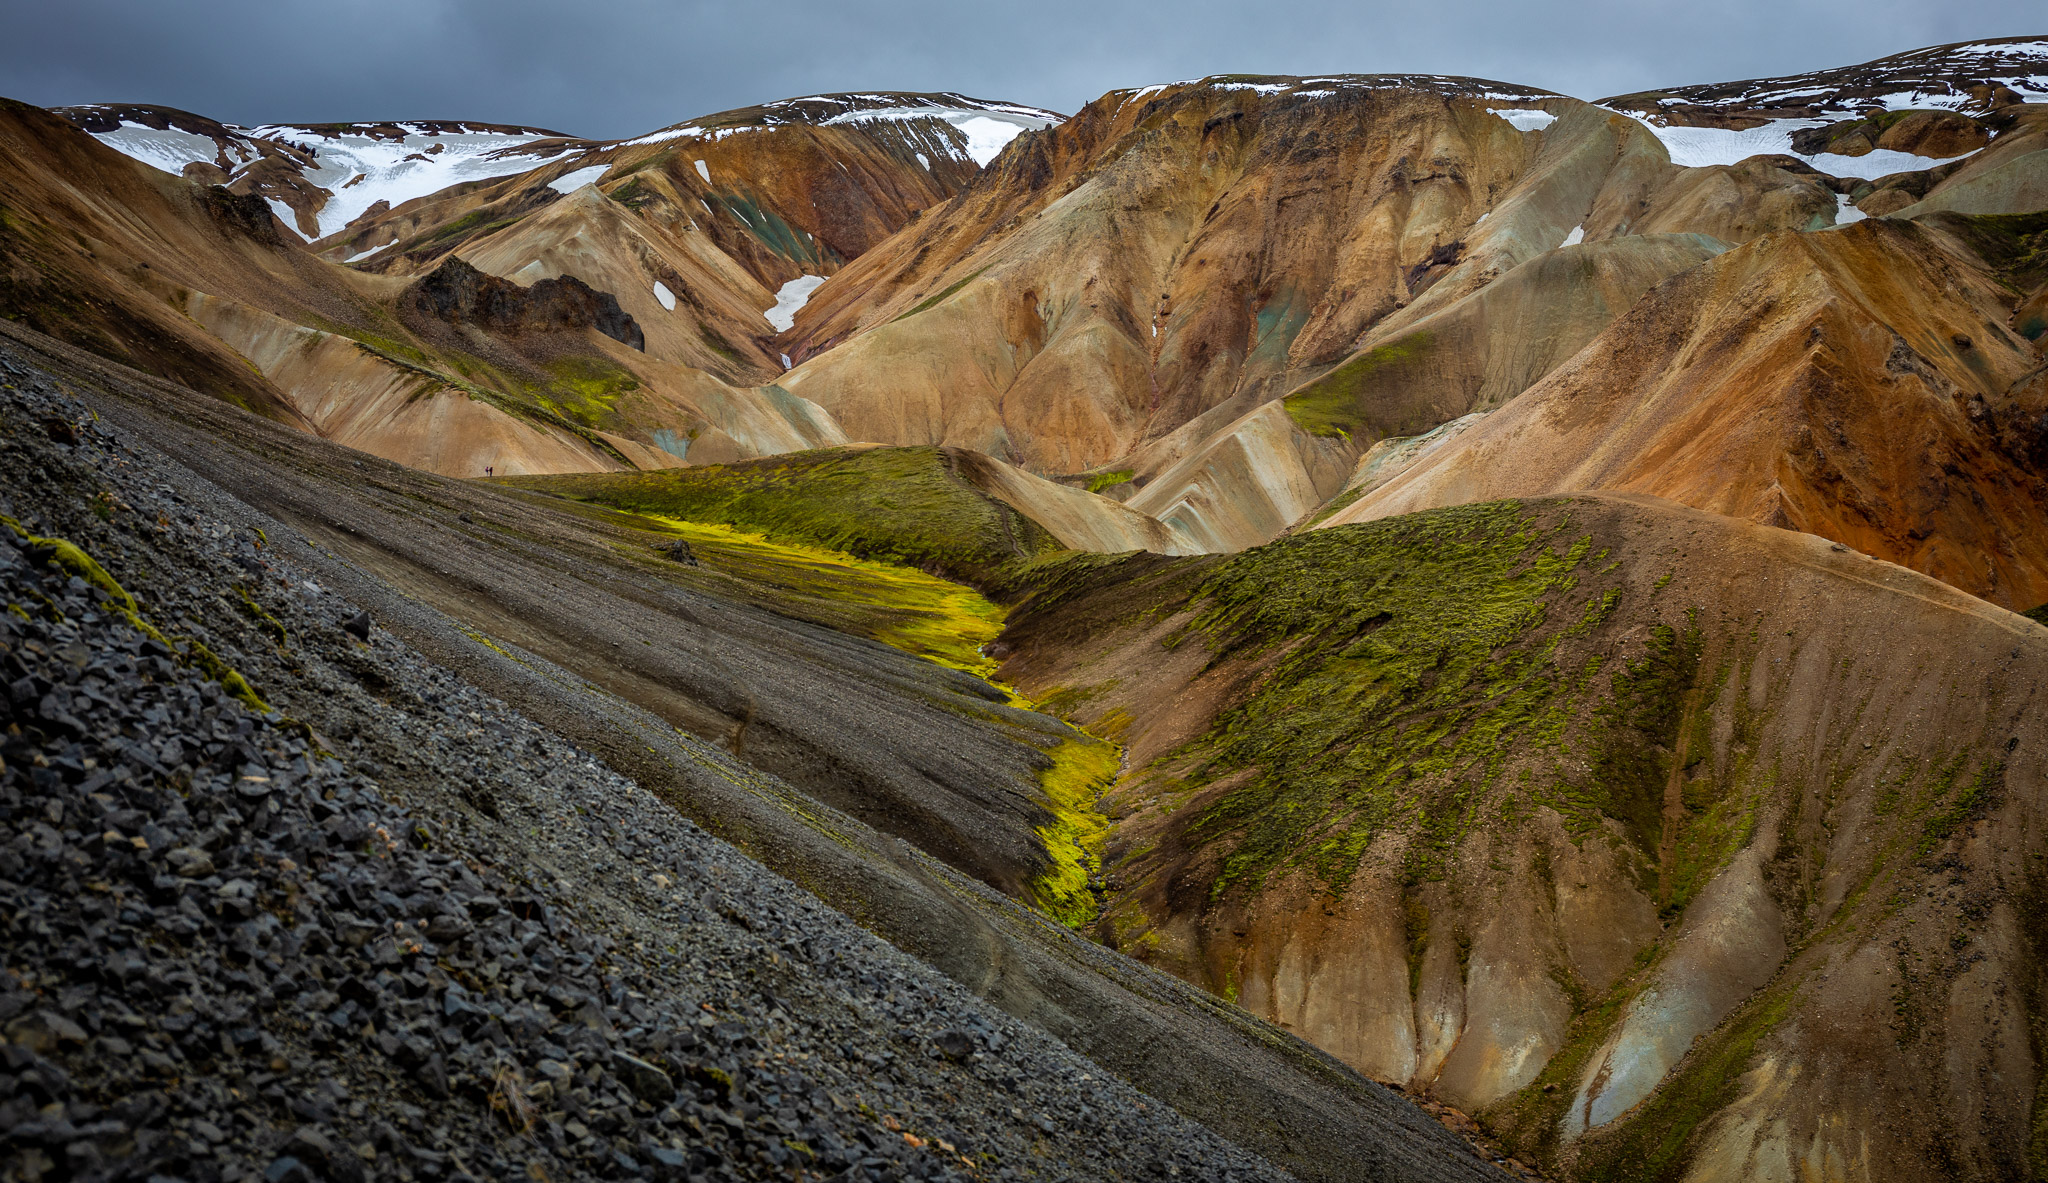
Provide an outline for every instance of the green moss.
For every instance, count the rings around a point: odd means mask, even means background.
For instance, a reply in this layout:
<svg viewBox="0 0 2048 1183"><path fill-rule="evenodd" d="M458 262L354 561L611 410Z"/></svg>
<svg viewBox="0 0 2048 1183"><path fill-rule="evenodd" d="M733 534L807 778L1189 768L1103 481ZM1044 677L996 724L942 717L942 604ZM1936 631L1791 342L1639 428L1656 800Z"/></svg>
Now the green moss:
<svg viewBox="0 0 2048 1183"><path fill-rule="evenodd" d="M629 208L636 210L653 201L659 196L647 182L645 176L634 176L628 181L606 194L610 199Z"/></svg>
<svg viewBox="0 0 2048 1183"><path fill-rule="evenodd" d="M587 500L632 512L726 526L786 542L817 546L883 562L917 567L978 586L1014 560L1055 550L1058 543L1033 521L985 495L959 476L939 448L908 448L835 449L783 455L729 465L674 469L648 473L585 474L512 478L510 484Z"/></svg>
<svg viewBox="0 0 2048 1183"><path fill-rule="evenodd" d="M1415 332L1352 358L1285 399L1282 405L1299 428L1314 436L1347 438L1371 425L1364 405L1375 381L1402 367L1417 363L1428 356L1436 343L1435 335L1425 330Z"/></svg>
<svg viewBox="0 0 2048 1183"><path fill-rule="evenodd" d="M524 214L505 216L500 211L487 206L472 211L439 226L408 244L407 255L421 248L448 249L455 239L479 238L517 223L524 218Z"/></svg>
<svg viewBox="0 0 2048 1183"><path fill-rule="evenodd" d="M1991 268L1995 276L2015 295L2026 295L2048 283L2048 210L2030 213L2001 215L1967 215L1943 212L1930 216L1929 222L1963 239Z"/></svg>
<svg viewBox="0 0 2048 1183"><path fill-rule="evenodd" d="M1174 560L1137 556L1046 559L1030 566L1022 620L1058 618L1084 635L1129 627L1157 612L1191 610L1189 621L1165 643L1203 645L1211 667L1227 663L1249 677L1247 694L1217 716L1206 734L1163 758L1146 776L1180 776L1194 789L1228 780L1233 788L1203 801L1184 838L1217 864L1213 893L1256 892L1274 874L1300 868L1328 890L1342 890L1381 835L1401 835L1402 872L1412 884L1441 878L1477 826L1550 808L1579 836L1618 819L1649 862L1662 861L1664 798L1702 727L1696 708L1713 695L1696 689L1704 640L1692 615L1660 621L1647 595L1632 605L1620 586L1587 586L1592 539L1573 528L1569 501L1462 506L1301 534L1226 559ZM1680 898L1749 831L1750 805L1729 803L1705 780L1691 837L1676 848L1692 869L1679 873Z"/></svg>
<svg viewBox="0 0 2048 1183"><path fill-rule="evenodd" d="M1422 832L1411 848L1411 875L1428 876L1476 819L1477 791L1497 776L1519 737L1559 735L1564 719L1548 710L1574 679L1552 661L1556 640L1538 641L1552 595L1568 593L1590 543L1566 538L1567 518L1553 512L1544 523L1516 502L1495 502L1307 533L1241 555L1220 567L1196 593L1207 605L1191 627L1223 656L1240 649L1281 648L1275 671L1247 701L1223 714L1195 748L1202 780L1254 768L1252 778L1204 812L1190 832L1196 839L1230 846L1214 890L1256 886L1283 864L1304 863L1334 887L1347 881L1376 833L1399 821Z"/></svg>
<svg viewBox="0 0 2048 1183"><path fill-rule="evenodd" d="M639 382L629 371L607 358L595 356L561 358L544 366L551 381L543 394L536 392L540 402L550 410L586 428L599 429L615 425L617 401L625 395L639 389Z"/></svg>
<svg viewBox="0 0 2048 1183"><path fill-rule="evenodd" d="M548 399L536 394L537 387L531 382L502 382L504 386L521 391L517 395L433 368L435 358L421 364L404 355L392 353L363 339L363 335L352 335L359 350L418 376L421 381L412 398L426 397L445 389L459 393L529 423L566 432L629 468L635 465L594 428L562 414ZM452 355L447 363L457 369L493 372L493 368L479 359L462 355ZM611 364L607 362L592 361L592 374ZM579 372L580 362L565 363L571 373Z"/></svg>
<svg viewBox="0 0 2048 1183"><path fill-rule="evenodd" d="M1952 774L1947 784L1938 785L1932 799L1941 803L1925 820L1916 853L1923 858L1952 835L1966 822L1982 815L1995 800L2004 783L2005 765L2003 761L1985 760L1979 767L1977 773L1961 791L1950 795L1954 779Z"/></svg>
<svg viewBox="0 0 2048 1183"><path fill-rule="evenodd" d="M1129 469L1098 473L1090 477L1086 490L1091 493L1099 493L1108 488L1131 481L1135 475L1135 471Z"/></svg>
<svg viewBox="0 0 2048 1183"><path fill-rule="evenodd" d="M985 266L950 285L939 293L924 300L909 310L894 319L900 321L930 310L960 291L968 284L988 270Z"/></svg>
<svg viewBox="0 0 2048 1183"><path fill-rule="evenodd" d="M1406 946L1410 997L1419 995L1421 971L1430 933L1430 911L1412 885L1404 893L1402 898L1405 946Z"/></svg>
<svg viewBox="0 0 2048 1183"><path fill-rule="evenodd" d="M0 524L14 531L29 546L30 553L97 588L116 611L122 614L135 629L168 648L186 664L196 667L221 684L229 694L260 714L271 714L271 709L241 675L194 638L168 638L142 617L137 601L90 555L68 540L34 535L13 518L0 514Z"/></svg>
<svg viewBox="0 0 2048 1183"><path fill-rule="evenodd" d="M1311 529L1339 513L1361 498L1368 490L1368 485L1362 483L1344 490L1324 505L1301 529Z"/></svg>
<svg viewBox="0 0 2048 1183"><path fill-rule="evenodd" d="M1068 927L1080 928L1095 919L1099 904L1089 886L1099 870L1101 843L1108 830L1108 820L1096 809L1096 802L1117 777L1121 755L1114 745L1092 740L1066 740L1048 754L1051 762L1040 774L1040 784L1053 819L1037 831L1051 862L1049 868L1033 879L1027 894L1033 904Z"/></svg>
<svg viewBox="0 0 2048 1183"><path fill-rule="evenodd" d="M1690 619L1683 630L1662 623L1652 627L1648 654L1626 664L1614 674L1612 697L1597 710L1600 740L1591 763L1591 776L1579 786L1578 799L1589 803L1601 815L1623 820L1646 851L1656 851L1662 840L1664 799L1683 717L1684 700L1698 674L1702 638L1696 622Z"/></svg>

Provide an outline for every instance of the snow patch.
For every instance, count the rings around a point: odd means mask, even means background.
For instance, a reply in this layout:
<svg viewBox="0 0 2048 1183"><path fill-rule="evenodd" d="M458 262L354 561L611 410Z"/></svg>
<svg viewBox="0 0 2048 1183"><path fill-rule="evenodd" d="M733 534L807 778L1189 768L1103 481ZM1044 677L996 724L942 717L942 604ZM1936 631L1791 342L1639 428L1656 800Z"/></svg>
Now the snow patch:
<svg viewBox="0 0 2048 1183"><path fill-rule="evenodd" d="M1557 116L1542 110L1489 108L1489 113L1504 120L1517 129L1524 132L1541 130L1556 121Z"/></svg>
<svg viewBox="0 0 2048 1183"><path fill-rule="evenodd" d="M283 202L275 198L264 198L266 202L280 221L295 234L307 241L314 241L299 230L296 211Z"/></svg>
<svg viewBox="0 0 2048 1183"><path fill-rule="evenodd" d="M1868 216L1855 206L1847 194L1837 194L1837 210L1835 218L1835 225L1845 225L1863 220Z"/></svg>
<svg viewBox="0 0 2048 1183"><path fill-rule="evenodd" d="M653 292L655 297L665 310L672 312L675 310L677 301L675 295L663 282L656 280L653 285Z"/></svg>
<svg viewBox="0 0 2048 1183"><path fill-rule="evenodd" d="M704 182L708 184L712 182L706 161L702 159L698 159L694 161L696 170Z"/></svg>
<svg viewBox="0 0 2048 1183"><path fill-rule="evenodd" d="M1025 129L1019 124L984 116L954 122L968 139L967 153L979 165L985 167L999 155L1004 147Z"/></svg>
<svg viewBox="0 0 2048 1183"><path fill-rule="evenodd" d="M456 184L527 172L540 162L514 150L547 137L534 133L456 131L437 134L415 131L397 140L344 131L336 133L287 125L268 125L249 130L252 137L293 143L315 154L315 165L304 172L307 182L330 191L331 196L318 213L319 238L335 234L381 200L393 208ZM354 184L347 184L359 174L364 178Z"/></svg>
<svg viewBox="0 0 2048 1183"><path fill-rule="evenodd" d="M700 136L704 134L703 129L687 125L681 127L666 129L621 142L619 147L651 145L685 137Z"/></svg>
<svg viewBox="0 0 2048 1183"><path fill-rule="evenodd" d="M1582 244L1584 240L1584 226L1582 224L1573 228L1560 245L1562 247Z"/></svg>
<svg viewBox="0 0 2048 1183"><path fill-rule="evenodd" d="M1964 157L1933 158L1891 150L1874 150L1859 157L1825 153L1806 155L1793 150L1792 133L1807 128L1825 126L1828 121L1813 119L1781 119L1743 130L1682 126L1661 126L1646 121L1642 125L1663 143L1673 163L1685 167L1728 166L1757 155L1773 154L1794 156L1829 176L1874 180L1895 173L1930 169Z"/></svg>
<svg viewBox="0 0 2048 1183"><path fill-rule="evenodd" d="M1042 130L1058 121L1048 113L1037 113L1028 108L1002 109L975 109L931 106L927 107L894 107L849 111L826 120L827 126L869 122L896 122L938 119L958 129L967 139L966 153L979 166L985 167L1018 135L1027 130Z"/></svg>
<svg viewBox="0 0 2048 1183"><path fill-rule="evenodd" d="M779 332L785 332L792 328L797 314L808 301L814 291L825 282L826 277L806 275L785 283L778 291L775 306L763 313L765 319Z"/></svg>
<svg viewBox="0 0 2048 1183"><path fill-rule="evenodd" d="M571 193L587 185L594 184L608 169L610 165L600 164L576 170L564 175L549 183L548 188L564 194Z"/></svg>
<svg viewBox="0 0 2048 1183"><path fill-rule="evenodd" d="M218 163L220 148L211 137L172 129L158 130L125 119L116 130L94 135L101 143L125 155L173 175L181 175L185 166L193 162ZM236 154L242 158L239 162L230 157L231 168L254 158L255 154L241 144L235 144Z"/></svg>
<svg viewBox="0 0 2048 1183"><path fill-rule="evenodd" d="M919 152L914 155L922 168L929 171L931 167L930 161L925 153Z"/></svg>

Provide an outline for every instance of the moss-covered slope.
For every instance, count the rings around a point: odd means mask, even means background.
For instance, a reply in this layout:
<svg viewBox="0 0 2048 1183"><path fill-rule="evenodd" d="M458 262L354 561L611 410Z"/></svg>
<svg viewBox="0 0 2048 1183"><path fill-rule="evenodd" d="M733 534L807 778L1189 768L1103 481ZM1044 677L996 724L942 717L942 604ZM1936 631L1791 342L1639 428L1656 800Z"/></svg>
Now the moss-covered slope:
<svg viewBox="0 0 2048 1183"><path fill-rule="evenodd" d="M2033 622L1837 544L1639 498L1608 495L1463 506L1299 535L1228 559L1076 558L1038 563L1005 634L1005 679L1128 745L1128 772L1104 801L1106 901L1097 935L1299 1032L1364 1071L1477 1112L1508 1143L1570 1178L1758 1177L1818 1155L1859 1156L1874 1177L1993 1177L2028 1151L2035 1084L2031 1066L2038 964L2019 925L2048 861L2038 830L2048 738L2035 706L2048 684L2048 633Z"/></svg>
<svg viewBox="0 0 2048 1183"><path fill-rule="evenodd" d="M580 474L515 478L511 484L638 513L722 525L789 541L826 547L866 558L919 567L971 584L987 583L1010 562L1056 549L1052 536L1032 521L963 480L949 451L934 447L817 450L724 465L630 474Z"/></svg>

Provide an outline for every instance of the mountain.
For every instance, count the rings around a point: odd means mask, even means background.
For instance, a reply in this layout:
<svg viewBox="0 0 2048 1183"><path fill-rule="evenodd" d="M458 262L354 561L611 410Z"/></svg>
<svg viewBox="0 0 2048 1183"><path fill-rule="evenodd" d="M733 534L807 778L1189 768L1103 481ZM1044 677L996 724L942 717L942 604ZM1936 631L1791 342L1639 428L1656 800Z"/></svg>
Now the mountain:
<svg viewBox="0 0 2048 1183"><path fill-rule="evenodd" d="M534 351L466 328L462 341L403 322L393 285L332 272L323 281L370 314L303 317L288 302L234 299L217 283L194 284L207 296L190 314L252 362L329 437L449 473L662 466L688 454L726 460L848 440L828 414L771 386L782 365L772 347L779 321L825 273L946 196L1011 136L1059 118L1053 113L953 95L863 94L799 99L715 115L631 139L597 144L534 129L445 122L234 128L180 112L138 107L69 107L59 114L111 148L158 168L270 202L326 258L375 276L423 277L453 258L523 284L568 277L596 285L640 326L641 340L631 354L599 343L568 349L557 339ZM420 409L415 391L424 378L462 397Z"/></svg>
<svg viewBox="0 0 2048 1183"><path fill-rule="evenodd" d="M460 184L528 170L576 145L560 133L537 129L456 121L429 121L236 127L172 108L125 104L98 104L54 109L56 113L109 147L162 170L266 199L286 224L310 242L337 232L380 204L386 208Z"/></svg>

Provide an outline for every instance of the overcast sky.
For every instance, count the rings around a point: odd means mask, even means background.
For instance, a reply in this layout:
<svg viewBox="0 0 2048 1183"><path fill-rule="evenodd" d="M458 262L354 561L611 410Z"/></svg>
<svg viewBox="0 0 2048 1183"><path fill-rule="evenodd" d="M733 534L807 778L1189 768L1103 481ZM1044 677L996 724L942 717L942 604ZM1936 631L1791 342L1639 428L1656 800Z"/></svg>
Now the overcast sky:
<svg viewBox="0 0 2048 1183"><path fill-rule="evenodd" d="M0 94L45 106L105 100L167 104L237 123L451 117L528 124L596 138L632 135L709 112L834 89L950 90L1073 111L1108 89L1220 73L1426 72L1477 75L1593 98L1663 85L1739 79L1850 64L1924 45L2048 31L2048 12L2017 0L1625 0L1369 0L1365 2L1042 0L1000 4L922 0L782 0L753 4L628 0L0 0L7 35L0 39Z"/></svg>

